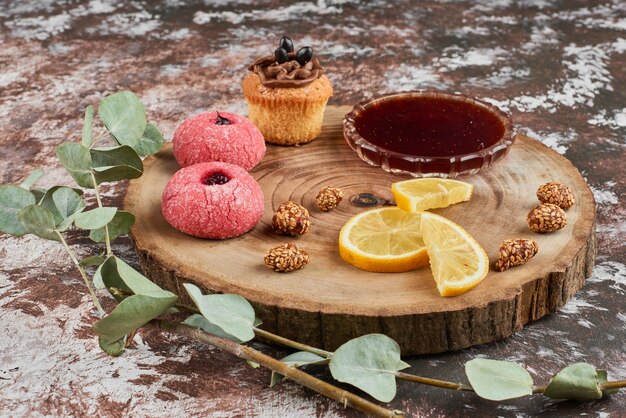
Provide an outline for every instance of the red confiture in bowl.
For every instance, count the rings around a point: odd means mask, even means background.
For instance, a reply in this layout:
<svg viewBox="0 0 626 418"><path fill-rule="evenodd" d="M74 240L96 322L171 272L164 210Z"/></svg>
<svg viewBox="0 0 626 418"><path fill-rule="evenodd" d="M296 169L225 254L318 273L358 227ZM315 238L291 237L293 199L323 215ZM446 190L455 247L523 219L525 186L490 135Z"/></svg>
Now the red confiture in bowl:
<svg viewBox="0 0 626 418"><path fill-rule="evenodd" d="M370 164L398 174L409 174L415 177L438 177L451 178L461 175L474 174L489 167L507 154L516 139L510 116L491 104L459 94L454 94L431 90L422 90L389 94L359 103L344 119L344 136L350 147L358 153L359 157Z"/></svg>

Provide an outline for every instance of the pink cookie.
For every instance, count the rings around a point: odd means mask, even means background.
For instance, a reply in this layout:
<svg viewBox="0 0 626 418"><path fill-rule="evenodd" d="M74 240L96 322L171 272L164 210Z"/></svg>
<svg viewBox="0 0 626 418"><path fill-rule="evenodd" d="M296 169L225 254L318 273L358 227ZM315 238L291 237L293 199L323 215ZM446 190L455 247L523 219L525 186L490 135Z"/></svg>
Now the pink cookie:
<svg viewBox="0 0 626 418"><path fill-rule="evenodd" d="M254 178L244 169L236 165L219 162L197 164L183 168L176 172L165 187L162 197L162 212L166 220L176 229L187 234L203 238L222 239L238 236L252 229L261 219L264 208L264 200L262 190Z"/></svg>
<svg viewBox="0 0 626 418"><path fill-rule="evenodd" d="M265 144L263 136L257 127L249 120L241 115L225 112L208 112L193 116L182 123L177 129L173 138L174 155L181 168L203 162L220 161L238 165L249 171L258 164L265 154Z"/></svg>

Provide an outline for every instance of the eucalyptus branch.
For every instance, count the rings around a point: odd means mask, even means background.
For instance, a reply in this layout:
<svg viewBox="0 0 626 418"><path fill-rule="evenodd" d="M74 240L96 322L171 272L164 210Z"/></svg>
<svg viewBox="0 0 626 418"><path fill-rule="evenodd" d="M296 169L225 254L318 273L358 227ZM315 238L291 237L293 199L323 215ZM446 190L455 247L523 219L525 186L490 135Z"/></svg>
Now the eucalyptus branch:
<svg viewBox="0 0 626 418"><path fill-rule="evenodd" d="M301 343L292 340L255 327L254 331L257 337L288 347L303 351L309 352L325 358L331 358L333 353L328 351L317 348Z"/></svg>
<svg viewBox="0 0 626 418"><path fill-rule="evenodd" d="M91 296L92 300L100 315L103 316L106 314L100 303L88 277L85 271L80 264L75 255L60 232L57 230L55 231L64 247L75 265L79 271Z"/></svg>
<svg viewBox="0 0 626 418"><path fill-rule="evenodd" d="M108 224L104 226L104 236L106 245L107 257L112 256L111 242L110 240ZM98 206L101 208L103 207L101 199L99 192L98 185L97 181L93 172L91 172L91 176L95 193L96 198Z"/></svg>
<svg viewBox="0 0 626 418"><path fill-rule="evenodd" d="M469 385L461 383L457 383L451 382L435 379L423 377L398 371L395 374L396 377L402 380L441 388L462 391L474 391L472 387Z"/></svg>
<svg viewBox="0 0 626 418"><path fill-rule="evenodd" d="M242 359L257 363L273 371L289 378L325 396L341 402L345 406L350 406L372 416L383 417L403 417L402 413L398 411L393 411L375 404L350 392L346 391L314 377L294 367L291 367L284 363L248 346L238 344L230 340L210 334L196 328L168 321L155 319L146 324L143 328L152 329L160 329L207 343L224 350Z"/></svg>
<svg viewBox="0 0 626 418"><path fill-rule="evenodd" d="M615 390L623 388L626 388L626 380L621 380L623 381L618 381L606 382L600 383L599 386L600 390L604 391L607 390Z"/></svg>

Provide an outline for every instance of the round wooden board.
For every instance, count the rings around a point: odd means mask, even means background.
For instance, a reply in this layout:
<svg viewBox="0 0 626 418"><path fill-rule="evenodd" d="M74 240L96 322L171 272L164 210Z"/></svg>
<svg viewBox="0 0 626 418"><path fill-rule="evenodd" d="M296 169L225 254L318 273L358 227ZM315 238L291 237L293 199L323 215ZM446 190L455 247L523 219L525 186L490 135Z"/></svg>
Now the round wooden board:
<svg viewBox="0 0 626 418"><path fill-rule="evenodd" d="M252 231L239 237L222 241L202 240L182 234L168 225L160 211L161 194L169 178L179 169L169 144L158 154L145 160L145 174L130 182L124 206L137 217L132 234L143 270L154 281L186 298L182 283L191 282L207 291L239 294L251 301L263 323L263 329L331 351L349 339L368 333L385 333L398 342L404 355L431 353L463 348L509 336L525 324L559 308L578 290L593 269L596 249L594 227L595 205L592 193L578 171L567 159L535 140L519 135L507 158L481 174L461 178L476 186L471 201L434 211L458 223L473 235L489 255L492 269L480 285L464 295L447 299L439 296L429 268L393 274L364 272L346 263L338 256L337 241L339 230L349 217L364 210L351 204L350 197L367 192L392 202L391 183L405 178L365 164L348 146L342 137L342 118L351 108L328 106L322 135L311 143L297 147L268 146L266 157L251 173L259 182L265 194L265 210L262 220ZM563 181L574 190L578 202L567 212L568 226L552 234L536 234L527 229L526 213L538 203L535 194L537 186L549 181ZM292 238L274 235L269 227L274 209L288 199L308 207L312 220L312 230L302 237ZM310 253L311 261L304 269L286 274L275 273L263 265L263 256L270 247L285 242L295 242ZM500 273L493 270L499 246L503 240L517 237L534 238L541 249L530 263ZM327 213L317 210L313 199L324 185L341 186L347 198L333 211Z"/></svg>

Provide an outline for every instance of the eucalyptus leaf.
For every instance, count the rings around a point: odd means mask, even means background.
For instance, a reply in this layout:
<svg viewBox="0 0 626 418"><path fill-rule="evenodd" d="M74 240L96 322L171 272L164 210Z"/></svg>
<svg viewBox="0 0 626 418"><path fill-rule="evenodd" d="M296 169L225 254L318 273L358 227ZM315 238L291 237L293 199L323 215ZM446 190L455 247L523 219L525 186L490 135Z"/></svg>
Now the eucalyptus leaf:
<svg viewBox="0 0 626 418"><path fill-rule="evenodd" d="M285 363L291 367L297 368L302 366L314 364L326 364L329 360L325 358L309 352L304 351L300 351L287 356L280 360ZM273 387L284 379L284 376L276 372L272 372L271 378L270 387Z"/></svg>
<svg viewBox="0 0 626 418"><path fill-rule="evenodd" d="M93 188L92 169L92 162L90 153L88 148L78 143L70 142L59 144L56 149L56 153L62 164L79 186L86 188Z"/></svg>
<svg viewBox="0 0 626 418"><path fill-rule="evenodd" d="M35 196L29 191L17 186L9 185L4 186L0 186L0 231L16 236L24 235L28 231L18 218L18 212L28 206L36 203Z"/></svg>
<svg viewBox="0 0 626 418"><path fill-rule="evenodd" d="M98 114L106 127L109 131L120 144L134 146L141 138L147 123L144 105L135 94L129 91L121 91L106 97L100 102L98 109Z"/></svg>
<svg viewBox="0 0 626 418"><path fill-rule="evenodd" d="M97 269L92 279L93 284L96 290L107 288L106 287L103 279L102 272L103 266L106 264L107 260L108 260L115 256L113 256L106 259L100 264ZM116 269L116 265L112 267ZM114 259L112 262L115 263Z"/></svg>
<svg viewBox="0 0 626 418"><path fill-rule="evenodd" d="M116 288L131 294L139 294L163 297L176 296L172 293L164 290L122 260L115 256L110 256L98 269L94 277L94 285L98 288Z"/></svg>
<svg viewBox="0 0 626 418"><path fill-rule="evenodd" d="M31 204L18 212L17 216L20 221L27 231L39 237L50 240L61 241L56 231L54 218L51 212L47 208L35 204Z"/></svg>
<svg viewBox="0 0 626 418"><path fill-rule="evenodd" d="M133 147L137 153L141 156L146 156L154 154L160 150L164 143L163 136L156 126L151 123L147 123L145 130L141 138L135 146Z"/></svg>
<svg viewBox="0 0 626 418"><path fill-rule="evenodd" d="M70 188L65 187L61 187L52 194L52 199L60 215L65 219L81 211L86 206L80 195Z"/></svg>
<svg viewBox="0 0 626 418"><path fill-rule="evenodd" d="M100 255L95 255L97 256L89 256L82 259L79 263L80 266L83 267L99 266L103 263L104 263L105 259L104 257Z"/></svg>
<svg viewBox="0 0 626 418"><path fill-rule="evenodd" d="M81 142L83 146L87 147L91 147L92 135L92 129L94 113L94 107L90 104L85 111Z"/></svg>
<svg viewBox="0 0 626 418"><path fill-rule="evenodd" d="M37 169L31 173L19 186L27 190L30 190L33 185L44 175L44 171L41 169Z"/></svg>
<svg viewBox="0 0 626 418"><path fill-rule="evenodd" d="M127 234L130 230L135 221L135 217L132 213L124 211L117 211L117 212L111 221L107 226L109 234L109 237L111 241L122 235ZM89 237L95 242L99 242L100 243L105 242L105 227L91 230Z"/></svg>
<svg viewBox="0 0 626 418"><path fill-rule="evenodd" d="M61 213L54 202L53 196L55 192L65 187L66 186L54 186L48 189L39 202L40 205L48 209L52 214L54 221L55 225L59 225L66 218Z"/></svg>
<svg viewBox="0 0 626 418"><path fill-rule="evenodd" d="M208 333L219 337L228 339L237 343L242 343L243 341L231 335L226 333L219 327L208 321L203 315L199 314L194 314L185 319L184 324L191 326L195 328L199 328Z"/></svg>
<svg viewBox="0 0 626 418"><path fill-rule="evenodd" d="M104 227L106 225L112 221L118 210L114 207L99 207L94 209L76 214L75 219L75 223L76 227L87 230L92 230Z"/></svg>
<svg viewBox="0 0 626 418"><path fill-rule="evenodd" d="M254 338L254 333L253 326L255 319L254 309L246 299L240 296L232 294L221 294L203 295L197 286L185 282L184 286L191 298L199 309L202 314L207 320L220 328L226 333L231 335L239 339L244 342Z"/></svg>
<svg viewBox="0 0 626 418"><path fill-rule="evenodd" d="M86 206L79 193L77 193L74 189L66 187L60 187L52 193L52 202L55 210L53 212L58 231L64 231L70 228L77 214L83 211ZM60 222L55 218L59 215ZM45 203L45 198L41 204Z"/></svg>
<svg viewBox="0 0 626 418"><path fill-rule="evenodd" d="M38 189L30 189L30 191L35 197L36 202L39 203L44 196L46 192L46 190L37 188Z"/></svg>
<svg viewBox="0 0 626 418"><path fill-rule="evenodd" d="M123 146L109 147L89 150L93 164L93 171L98 184L105 182L137 178L141 176L143 172L143 164L140 157L132 147L124 145Z"/></svg>
<svg viewBox="0 0 626 418"><path fill-rule="evenodd" d="M608 380L608 374L606 370L597 370L598 379L598 383L600 384L602 383L606 383ZM603 396L606 396L611 395L616 393L620 390L618 389L610 389L602 391Z"/></svg>
<svg viewBox="0 0 626 418"><path fill-rule="evenodd" d="M559 372L553 377L544 392L544 395L554 399L587 400L594 400L601 399L603 394L598 385L600 379L594 366L583 362L570 365Z"/></svg>
<svg viewBox="0 0 626 418"><path fill-rule="evenodd" d="M99 336L98 340L100 348L105 352L110 355L114 357L120 356L125 350L125 337L118 340L112 341L107 340Z"/></svg>
<svg viewBox="0 0 626 418"><path fill-rule="evenodd" d="M161 297L138 294L133 295L121 301L111 313L94 324L94 331L105 341L116 341L167 311L176 301L177 297L169 292L161 291L172 296Z"/></svg>
<svg viewBox="0 0 626 418"><path fill-rule="evenodd" d="M383 334L369 334L351 340L340 346L332 356L329 366L332 376L338 381L348 383L362 390L382 402L389 402L395 397L396 391L395 373L410 366L401 360L399 346L394 340Z"/></svg>
<svg viewBox="0 0 626 418"><path fill-rule="evenodd" d="M529 373L519 364L511 362L487 359L477 358L467 362L465 365L466 374L473 388L477 395L483 398L496 401L516 398L532 394L533 390L533 380Z"/></svg>

